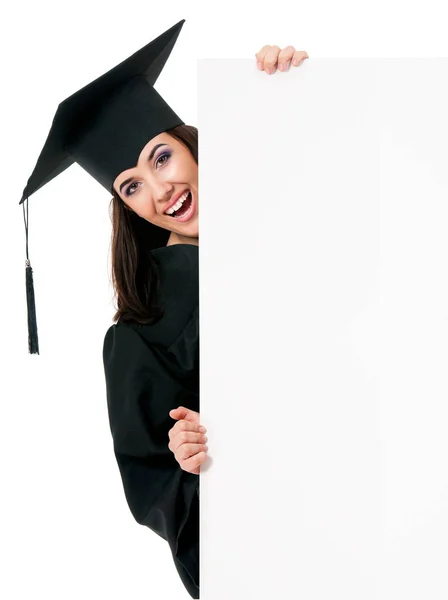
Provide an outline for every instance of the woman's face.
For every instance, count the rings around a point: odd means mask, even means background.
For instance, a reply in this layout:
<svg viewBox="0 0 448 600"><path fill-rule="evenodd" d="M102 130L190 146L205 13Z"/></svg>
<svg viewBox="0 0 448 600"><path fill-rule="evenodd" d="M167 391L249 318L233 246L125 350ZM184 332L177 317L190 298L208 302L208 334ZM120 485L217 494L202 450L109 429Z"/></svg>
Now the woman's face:
<svg viewBox="0 0 448 600"><path fill-rule="evenodd" d="M198 238L198 166L190 152L185 146L167 133L161 133L150 140L143 149L138 159L137 165L120 173L114 181L114 188L125 204L141 217L158 226L184 236ZM176 199L180 197L182 200L185 190L190 192L186 199L181 207ZM173 217L169 215L172 211L171 206L177 210Z"/></svg>

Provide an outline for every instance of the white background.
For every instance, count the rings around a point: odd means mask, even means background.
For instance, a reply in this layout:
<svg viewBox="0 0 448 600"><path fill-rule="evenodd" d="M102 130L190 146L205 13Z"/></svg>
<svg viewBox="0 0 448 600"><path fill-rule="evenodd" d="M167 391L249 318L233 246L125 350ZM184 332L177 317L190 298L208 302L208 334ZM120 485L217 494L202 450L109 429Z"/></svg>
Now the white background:
<svg viewBox="0 0 448 600"><path fill-rule="evenodd" d="M114 314L109 276L109 237L108 194L76 164L30 198L30 256L34 272L41 356L27 355L25 283L25 238L20 197L47 135L58 103L121 61L181 19L187 19L166 66L155 87L186 123L197 125L197 58L243 58L255 61L254 54L265 44L290 45L306 50L311 58L305 66L272 76L257 72L260 94L292 75L298 82L303 73L310 73L313 59L359 57L431 57L448 56L442 2L411 3L307 2L225 2L110 2L92 1L68 5L50 1L11 3L3 11L0 45L2 88L0 118L3 210L0 225L1 286L0 309L2 317L0 447L2 483L0 520L1 560L0 596L12 600L32 597L59 598L187 598L165 542L134 522L126 504L114 458L108 425L101 353L104 334ZM269 464L259 461L254 453L265 432L258 430L256 417L237 426L245 435L237 437L233 428L218 424L217 415L208 423L210 453L216 459L238 443L241 469L229 463L227 476L235 475L231 509L247 514L239 489L247 474L259 473L270 490L273 476L281 495L281 473L274 477L272 466L283 449L274 446ZM244 153L254 152L259 141L254 135L253 144L236 151L217 187L231 191L236 170L245 169ZM272 420L290 441L289 399L280 399ZM263 183L277 193L281 172L281 152L268 170L263 168ZM216 212L210 209L201 220L201 248L216 230ZM261 515L267 536L282 536L276 511ZM422 413L429 434L440 416L433 389L433 399ZM229 224L229 238L242 232L230 229L234 225L253 227L253 213L245 211ZM425 485L434 486L439 474L420 461L418 475ZM240 568L237 588L247 597L255 575ZM315 153L308 167L328 173L332 159L327 153L318 166ZM405 480L395 477L396 495L409 493L412 469ZM357 328L359 345L365 343L364 333L374 322L366 318ZM264 115L266 124L285 108L281 102ZM289 554L293 568L304 567L306 556ZM203 262L201 278L206 282L216 265ZM404 528L407 518L397 510L390 522ZM238 422L238 404L226 404L223 410L233 410L231 424ZM242 524L231 520L236 548ZM415 87L424 72L422 63L415 63ZM212 393L200 406L212 416ZM269 565L281 577L291 564ZM447 183L432 171L423 182ZM203 476L202 490L207 498L207 477L213 477L211 468ZM241 71L248 65L241 61L235 74L235 94ZM268 218L274 223L285 218L278 209ZM257 241L266 258L268 247L262 237ZM233 308L239 311L245 297L237 296ZM265 338L277 335L274 321ZM422 169L421 155L416 154L414 162ZM288 147L287 132L278 137ZM220 512L228 514L228 497ZM308 462L310 474L318 463ZM434 445L441 438L436 427ZM397 421L390 420L391 436ZM291 352L288 365L294 368ZM310 261L309 274L316 267ZM348 420L357 416L350 410Z"/></svg>

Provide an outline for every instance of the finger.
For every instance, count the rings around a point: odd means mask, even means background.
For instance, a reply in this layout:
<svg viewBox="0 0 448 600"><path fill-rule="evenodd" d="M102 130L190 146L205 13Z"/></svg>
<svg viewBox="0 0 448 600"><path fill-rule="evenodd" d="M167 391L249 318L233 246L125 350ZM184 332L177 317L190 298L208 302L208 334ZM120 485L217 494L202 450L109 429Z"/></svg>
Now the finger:
<svg viewBox="0 0 448 600"><path fill-rule="evenodd" d="M173 410L168 413L176 419L184 419L190 421L199 421L199 413L197 412L182 406L179 407Z"/></svg>
<svg viewBox="0 0 448 600"><path fill-rule="evenodd" d="M302 63L305 59L309 58L308 54L304 51L295 51L292 59L292 63L295 67Z"/></svg>
<svg viewBox="0 0 448 600"><path fill-rule="evenodd" d="M264 63L265 57L268 51L271 47L270 45L264 45L259 52L255 54L257 61L257 67L261 70L265 69L264 68Z"/></svg>
<svg viewBox="0 0 448 600"><path fill-rule="evenodd" d="M184 431L188 431L204 433L206 432L206 428L205 428L198 422L193 422L182 420L176 423L170 430L168 435L171 440L176 436L177 436L179 432Z"/></svg>
<svg viewBox="0 0 448 600"><path fill-rule="evenodd" d="M295 48L292 46L288 46L279 52L278 59L278 68L282 71L286 71L290 64L295 52Z"/></svg>
<svg viewBox="0 0 448 600"><path fill-rule="evenodd" d="M181 465L182 469L192 472L199 467L202 463L204 463L207 458L207 452L201 452L189 458L184 461L183 460Z"/></svg>
<svg viewBox="0 0 448 600"><path fill-rule="evenodd" d="M279 46L275 45L270 47L266 53L264 60L264 70L270 74L272 74L276 71L277 67L278 56L281 50Z"/></svg>
<svg viewBox="0 0 448 600"><path fill-rule="evenodd" d="M182 462L199 453L208 450L208 446L201 444L184 444L178 448L178 449L175 453L176 458L178 462Z"/></svg>
<svg viewBox="0 0 448 600"><path fill-rule="evenodd" d="M206 436L203 435L205 434L188 431L182 431L173 437L168 445L169 449L173 452L175 452L179 446L185 443L205 443L207 440Z"/></svg>

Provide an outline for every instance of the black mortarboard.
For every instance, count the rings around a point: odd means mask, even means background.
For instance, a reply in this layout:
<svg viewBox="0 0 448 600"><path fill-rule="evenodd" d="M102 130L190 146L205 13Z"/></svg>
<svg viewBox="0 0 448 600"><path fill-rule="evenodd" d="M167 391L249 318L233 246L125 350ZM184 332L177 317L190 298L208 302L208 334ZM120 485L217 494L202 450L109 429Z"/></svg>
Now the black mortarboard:
<svg viewBox="0 0 448 600"><path fill-rule="evenodd" d="M29 353L39 353L32 271L28 254L28 197L76 162L111 193L113 182L119 173L136 165L141 149L156 135L184 123L153 87L171 52L185 20L183 19L121 63L59 104L50 131L35 167L23 192L20 204L27 202L23 206L26 235L26 276L29 346ZM148 223L156 241L161 240L160 228Z"/></svg>

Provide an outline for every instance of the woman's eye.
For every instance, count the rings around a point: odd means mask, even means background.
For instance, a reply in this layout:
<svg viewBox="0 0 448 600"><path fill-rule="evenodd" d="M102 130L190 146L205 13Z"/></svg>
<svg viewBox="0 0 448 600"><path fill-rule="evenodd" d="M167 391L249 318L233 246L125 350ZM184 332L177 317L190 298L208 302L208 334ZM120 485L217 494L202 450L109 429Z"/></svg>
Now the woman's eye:
<svg viewBox="0 0 448 600"><path fill-rule="evenodd" d="M128 186L125 190L125 195L128 196L132 195L136 190L138 185L139 185L139 182L134 182ZM171 156L170 155L169 153L165 153L160 156L156 161L156 167L163 158L167 159ZM166 160L161 163L162 165L166 163Z"/></svg>
<svg viewBox="0 0 448 600"><path fill-rule="evenodd" d="M156 162L156 167L159 163L159 162L162 158L166 158L168 159L170 155L165 153L166 154L163 154L158 158ZM163 164L167 161L165 161L161 164Z"/></svg>
<svg viewBox="0 0 448 600"><path fill-rule="evenodd" d="M139 182L134 182L126 188L125 193L126 196L132 195L137 188L133 188L133 186L137 186Z"/></svg>

